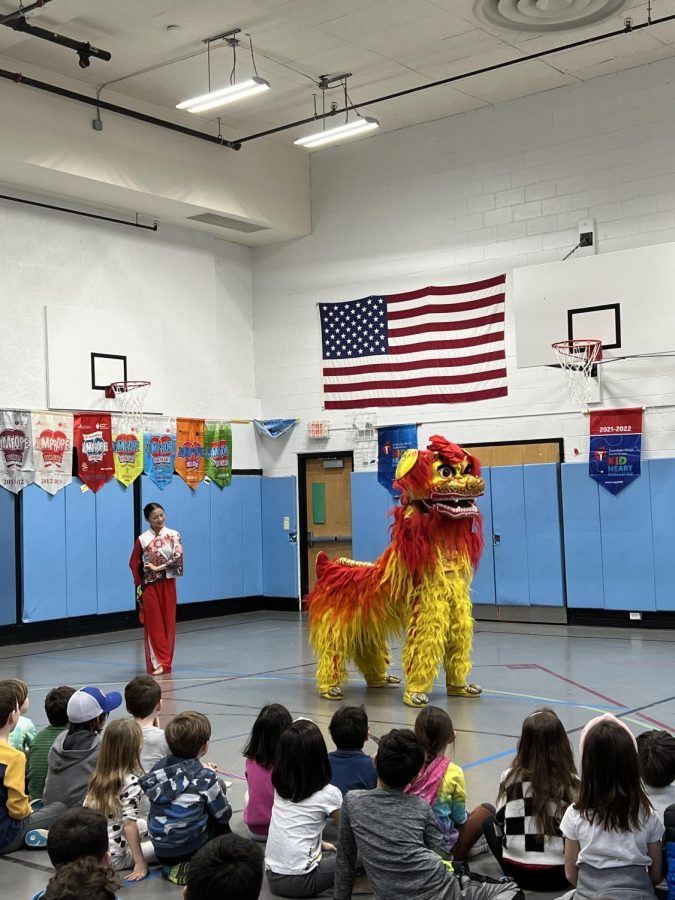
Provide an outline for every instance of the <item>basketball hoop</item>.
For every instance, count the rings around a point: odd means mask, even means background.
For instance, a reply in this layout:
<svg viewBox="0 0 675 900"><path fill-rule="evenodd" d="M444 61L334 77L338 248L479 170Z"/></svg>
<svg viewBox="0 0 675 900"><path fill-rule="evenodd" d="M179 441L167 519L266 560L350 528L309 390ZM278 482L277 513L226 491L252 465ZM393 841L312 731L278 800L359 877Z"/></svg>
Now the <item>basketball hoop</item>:
<svg viewBox="0 0 675 900"><path fill-rule="evenodd" d="M569 399L582 404L589 402L591 395L591 378L597 375L596 364L602 360L602 342L597 339L562 340L554 343L552 347L556 354L559 364L565 375L566 386Z"/></svg>
<svg viewBox="0 0 675 900"><path fill-rule="evenodd" d="M121 381L111 383L105 390L106 398L115 400L120 413L122 427L138 433L143 431L143 419L144 403L151 381Z"/></svg>

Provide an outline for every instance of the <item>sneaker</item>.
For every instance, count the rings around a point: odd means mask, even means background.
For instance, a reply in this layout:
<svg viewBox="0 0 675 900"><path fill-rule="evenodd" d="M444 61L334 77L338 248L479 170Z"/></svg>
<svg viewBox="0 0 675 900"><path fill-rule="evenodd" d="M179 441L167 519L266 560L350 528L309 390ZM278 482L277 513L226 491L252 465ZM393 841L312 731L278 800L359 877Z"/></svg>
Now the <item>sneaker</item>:
<svg viewBox="0 0 675 900"><path fill-rule="evenodd" d="M473 858L489 851L489 846L484 835L481 835L477 840L475 844L470 848L466 854L467 858Z"/></svg>
<svg viewBox="0 0 675 900"><path fill-rule="evenodd" d="M27 847L35 849L46 849L48 832L46 829L32 829L27 832L24 838L24 842Z"/></svg>
<svg viewBox="0 0 675 900"><path fill-rule="evenodd" d="M162 877L169 881L170 883L181 886L186 885L190 869L190 861L184 861L173 866L167 865L162 866Z"/></svg>

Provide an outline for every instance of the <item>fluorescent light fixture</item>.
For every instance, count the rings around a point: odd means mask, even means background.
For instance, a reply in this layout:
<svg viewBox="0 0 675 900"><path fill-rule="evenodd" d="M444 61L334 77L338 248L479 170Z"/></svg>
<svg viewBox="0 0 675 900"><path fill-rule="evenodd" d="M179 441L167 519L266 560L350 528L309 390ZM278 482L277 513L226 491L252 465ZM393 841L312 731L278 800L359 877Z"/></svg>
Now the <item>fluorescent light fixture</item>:
<svg viewBox="0 0 675 900"><path fill-rule="evenodd" d="M270 83L266 80L257 76L252 78L200 96L195 97L177 104L176 108L194 113L204 112L266 91L270 89Z"/></svg>
<svg viewBox="0 0 675 900"><path fill-rule="evenodd" d="M379 127L379 121L372 117L359 117L342 125L326 130L321 131L299 139L294 142L295 145L301 146L307 149L311 149L373 130Z"/></svg>

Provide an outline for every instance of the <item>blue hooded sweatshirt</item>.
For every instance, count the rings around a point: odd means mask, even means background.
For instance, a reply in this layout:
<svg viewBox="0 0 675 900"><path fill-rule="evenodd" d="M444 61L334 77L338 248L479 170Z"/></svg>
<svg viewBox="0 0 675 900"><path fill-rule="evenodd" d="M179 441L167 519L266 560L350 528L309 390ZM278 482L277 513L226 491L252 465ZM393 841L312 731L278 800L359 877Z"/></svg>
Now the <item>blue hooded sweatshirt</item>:
<svg viewBox="0 0 675 900"><path fill-rule="evenodd" d="M149 835L158 858L185 857L195 852L208 841L207 829L210 816L223 826L230 820L232 810L215 772L203 766L199 760L170 756L156 763L151 772L139 778L139 784L151 803L148 821Z"/></svg>

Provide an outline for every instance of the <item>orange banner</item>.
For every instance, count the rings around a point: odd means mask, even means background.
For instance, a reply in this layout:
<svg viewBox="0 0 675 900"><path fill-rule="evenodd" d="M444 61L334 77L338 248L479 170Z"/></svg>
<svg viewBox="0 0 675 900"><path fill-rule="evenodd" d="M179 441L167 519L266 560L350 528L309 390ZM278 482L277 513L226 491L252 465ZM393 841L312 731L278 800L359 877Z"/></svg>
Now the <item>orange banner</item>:
<svg viewBox="0 0 675 900"><path fill-rule="evenodd" d="M204 457L204 432L205 424L204 419L178 418L176 424L176 447L175 470L193 491L203 479L205 474Z"/></svg>

